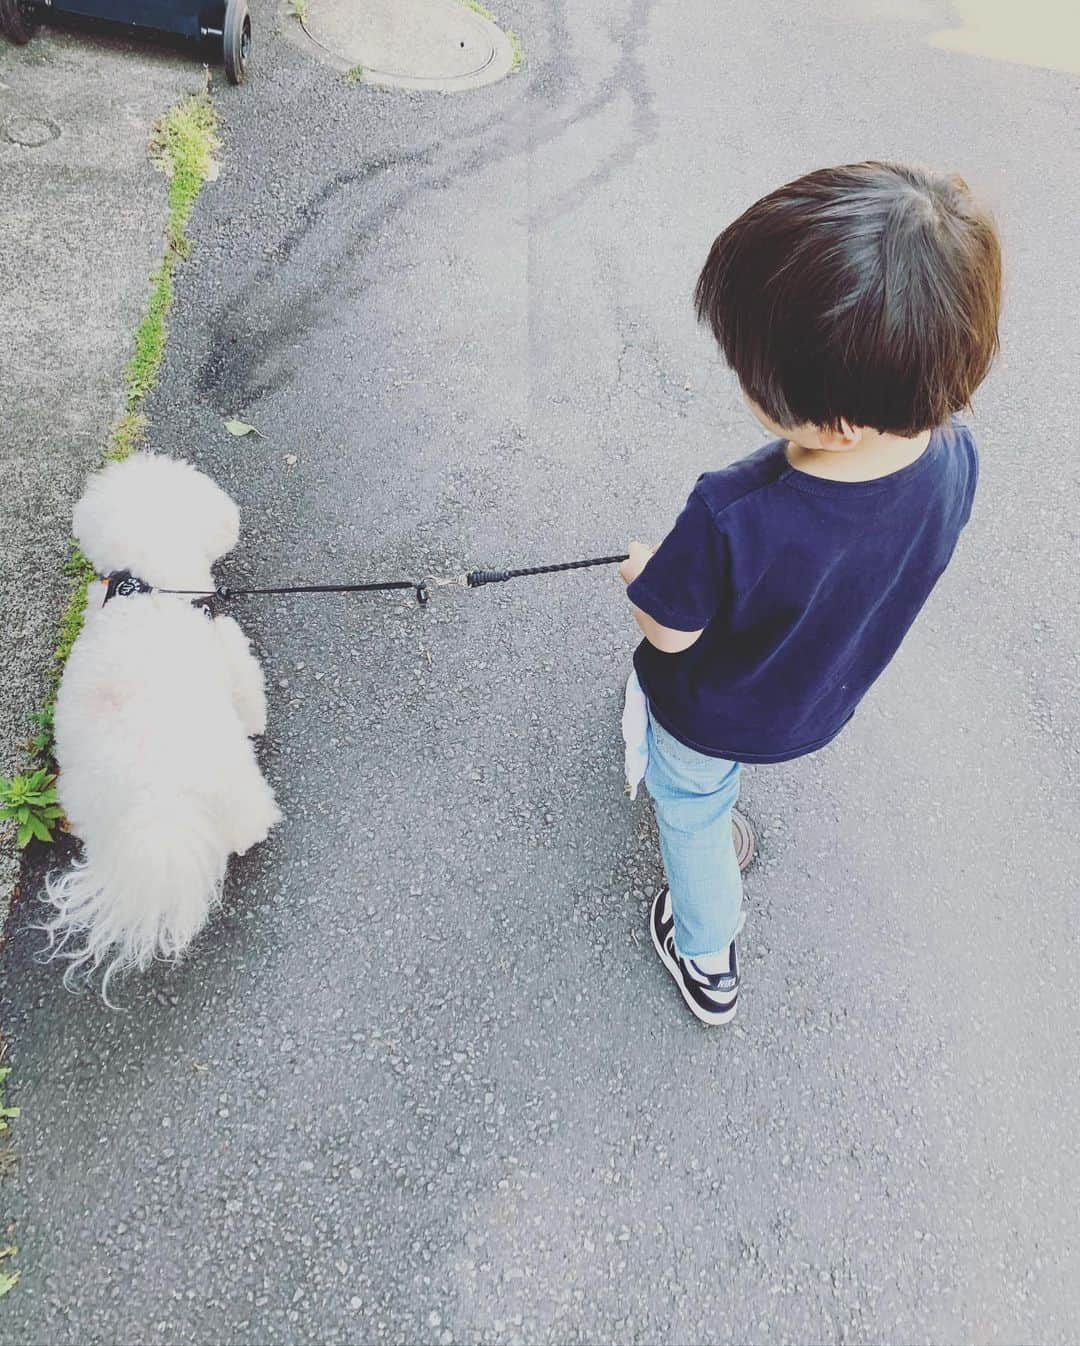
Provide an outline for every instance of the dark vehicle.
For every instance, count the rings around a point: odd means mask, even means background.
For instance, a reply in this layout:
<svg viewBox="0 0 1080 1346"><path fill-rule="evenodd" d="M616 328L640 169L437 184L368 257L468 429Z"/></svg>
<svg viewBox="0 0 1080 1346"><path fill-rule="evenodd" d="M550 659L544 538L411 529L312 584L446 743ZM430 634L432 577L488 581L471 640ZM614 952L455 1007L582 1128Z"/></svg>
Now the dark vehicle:
<svg viewBox="0 0 1080 1346"><path fill-rule="evenodd" d="M54 14L101 20L109 23L173 34L200 42L220 43L226 75L233 84L240 84L245 76L251 41L252 26L246 0L0 0L0 30L12 41L20 45L29 42L43 15Z"/></svg>

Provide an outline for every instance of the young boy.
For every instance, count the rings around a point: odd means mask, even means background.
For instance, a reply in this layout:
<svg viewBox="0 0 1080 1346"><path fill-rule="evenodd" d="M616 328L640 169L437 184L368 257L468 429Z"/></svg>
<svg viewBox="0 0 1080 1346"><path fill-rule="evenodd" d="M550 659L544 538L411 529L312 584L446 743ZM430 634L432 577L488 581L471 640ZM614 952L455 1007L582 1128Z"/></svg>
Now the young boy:
<svg viewBox="0 0 1080 1346"><path fill-rule="evenodd" d="M892 657L947 564L970 513L978 469L972 433L952 417L968 404L996 354L1002 270L994 222L959 179L891 163L869 162L813 172L759 200L716 239L697 283L696 306L738 379L750 410L775 440L732 466L702 475L670 534L656 550L633 542L621 572L644 639L635 653L635 673L648 705L646 784L654 800L668 885L655 899L650 923L655 948L693 1013L706 1024L726 1023L735 1013L740 981L735 939L741 927L742 887L730 829L742 763L782 762L820 749L837 735Z"/></svg>

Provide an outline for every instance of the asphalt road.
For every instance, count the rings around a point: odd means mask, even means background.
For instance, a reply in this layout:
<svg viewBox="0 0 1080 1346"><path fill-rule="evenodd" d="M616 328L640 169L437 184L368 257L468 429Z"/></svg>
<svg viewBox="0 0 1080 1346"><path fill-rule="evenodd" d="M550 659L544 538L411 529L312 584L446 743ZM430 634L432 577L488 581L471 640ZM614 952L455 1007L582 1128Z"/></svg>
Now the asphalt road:
<svg viewBox="0 0 1080 1346"><path fill-rule="evenodd" d="M288 816L267 847L235 867L227 908L188 964L127 985L127 1015L66 995L25 934L9 942L2 1018L14 1034L21 1170L6 1190L26 1272L0 1310L3 1343L584 1342L1075 1342L1079 1313L1077 920L1077 407L1076 78L931 48L947 5L764 0L660 5L608 2L593 6L514 3L499 14L523 35L528 65L517 79L456 100L353 89L289 42L262 39L250 88L218 95L227 123L227 169L199 204L163 383L151 407L154 444L209 468L241 501L246 529L230 577L357 579L566 559L661 535L698 473L752 449L760 439L689 309L694 274L716 229L764 189L820 163L894 155L961 169L998 207L1010 266L1004 356L976 406L985 467L977 511L955 564L901 654L841 741L813 759L748 772L744 804L760 830L763 858L749 879L741 1015L731 1030L705 1031L686 1012L648 944L645 909L660 872L647 804L623 800L617 706L634 634L615 580L597 572L436 596L426 613L389 598L260 601L244 610L274 691L266 760ZM236 414L266 437L232 442L220 424Z"/></svg>

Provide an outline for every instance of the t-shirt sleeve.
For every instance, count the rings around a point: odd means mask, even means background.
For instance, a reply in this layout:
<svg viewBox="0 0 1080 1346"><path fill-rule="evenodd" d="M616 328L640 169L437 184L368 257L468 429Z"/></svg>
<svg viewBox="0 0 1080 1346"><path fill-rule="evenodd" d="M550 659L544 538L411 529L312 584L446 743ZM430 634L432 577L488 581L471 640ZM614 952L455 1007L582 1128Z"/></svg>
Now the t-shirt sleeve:
<svg viewBox="0 0 1080 1346"><path fill-rule="evenodd" d="M628 586L627 595L633 604L662 625L674 630L693 631L703 630L721 607L727 587L728 568L725 541L707 505L696 490L690 497L672 529L636 580Z"/></svg>
<svg viewBox="0 0 1080 1346"><path fill-rule="evenodd" d="M969 469L964 509L961 527L965 527L970 519L979 479L979 459L977 447L973 435L965 426L965 440Z"/></svg>

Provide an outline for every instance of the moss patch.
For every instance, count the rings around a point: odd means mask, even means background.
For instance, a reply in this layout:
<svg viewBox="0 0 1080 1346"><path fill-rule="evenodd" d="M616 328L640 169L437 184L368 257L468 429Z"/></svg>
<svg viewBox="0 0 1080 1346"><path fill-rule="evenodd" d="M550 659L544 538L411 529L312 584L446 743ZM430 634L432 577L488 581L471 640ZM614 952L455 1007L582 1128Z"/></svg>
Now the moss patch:
<svg viewBox="0 0 1080 1346"><path fill-rule="evenodd" d="M185 232L193 207L204 182L216 175L215 151L220 148L217 117L206 92L185 99L157 123L151 145L151 153L156 164L170 180L167 234L171 249L185 257L191 249Z"/></svg>
<svg viewBox="0 0 1080 1346"><path fill-rule="evenodd" d="M95 580L95 570L76 543L72 542L69 556L64 567L65 574L72 581L68 599L58 630L52 674L52 692L54 696L68 656L83 627L89 586Z"/></svg>
<svg viewBox="0 0 1080 1346"><path fill-rule="evenodd" d="M136 331L134 341L134 352L128 366L128 383L127 404L130 411L137 408L154 385L163 356L167 333L166 319L173 301L172 254L168 254L152 278L151 295L147 310Z"/></svg>
<svg viewBox="0 0 1080 1346"><path fill-rule="evenodd" d="M167 320L173 301L173 278L178 263L191 252L186 227L201 187L216 171L214 152L219 148L216 115L206 92L187 98L156 123L150 149L154 162L169 178L168 216L166 228L167 250L151 281L151 293L146 312L135 333L133 354L127 369L127 405L129 413L135 412L155 384L167 341ZM118 457L115 433L106 457Z"/></svg>
<svg viewBox="0 0 1080 1346"><path fill-rule="evenodd" d="M109 444L103 456L105 461L121 461L137 449L144 436L147 425L147 418L139 412L131 410L125 413L114 426L110 438Z"/></svg>

